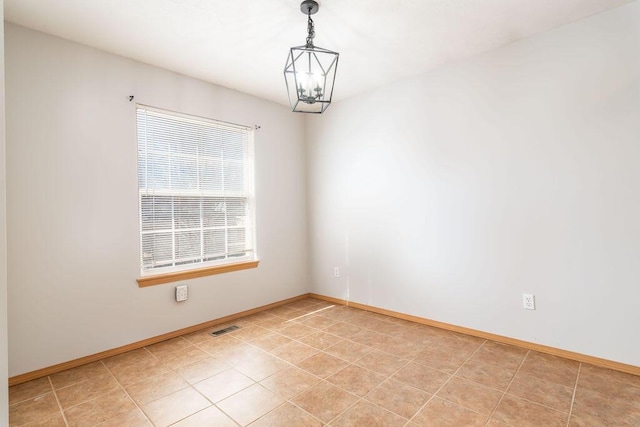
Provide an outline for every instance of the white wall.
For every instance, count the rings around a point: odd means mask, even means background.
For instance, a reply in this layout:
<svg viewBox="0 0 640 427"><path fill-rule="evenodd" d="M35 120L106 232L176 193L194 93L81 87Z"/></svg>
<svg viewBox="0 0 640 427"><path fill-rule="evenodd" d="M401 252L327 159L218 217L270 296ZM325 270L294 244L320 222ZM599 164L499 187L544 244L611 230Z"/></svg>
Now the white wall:
<svg viewBox="0 0 640 427"><path fill-rule="evenodd" d="M6 24L8 290L9 310L9 372L11 376L56 364L308 292L304 121L286 107L10 24ZM174 302L174 284L138 288L138 221L135 122L135 103L127 101L130 94L140 103L241 124L262 126L256 133L257 240L261 262L258 268L188 281L191 299L183 304Z"/></svg>
<svg viewBox="0 0 640 427"><path fill-rule="evenodd" d="M4 30L3 7L3 0L0 0L0 425L8 425L8 389L7 385L8 371L8 351L7 346L8 342L7 331L7 262L6 239L6 188L5 137L4 66Z"/></svg>
<svg viewBox="0 0 640 427"><path fill-rule="evenodd" d="M640 366L640 342L638 338L640 287L640 60L640 3L634 3L337 104L321 117L308 117L309 210L313 292ZM536 294L537 311L523 311L521 295L524 291ZM341 278L333 278L333 266L341 266Z"/></svg>

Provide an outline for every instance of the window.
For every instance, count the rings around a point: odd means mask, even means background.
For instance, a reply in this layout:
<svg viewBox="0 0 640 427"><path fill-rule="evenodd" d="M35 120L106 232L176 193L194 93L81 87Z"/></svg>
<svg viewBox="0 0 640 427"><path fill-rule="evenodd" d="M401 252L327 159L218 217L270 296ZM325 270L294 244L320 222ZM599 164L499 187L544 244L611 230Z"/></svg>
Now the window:
<svg viewBox="0 0 640 427"><path fill-rule="evenodd" d="M138 280L141 286L144 276L221 266L255 260L253 166L253 132L251 128L170 112L139 105L137 109L138 168L140 235L140 265L142 278ZM184 278L179 275L174 280Z"/></svg>

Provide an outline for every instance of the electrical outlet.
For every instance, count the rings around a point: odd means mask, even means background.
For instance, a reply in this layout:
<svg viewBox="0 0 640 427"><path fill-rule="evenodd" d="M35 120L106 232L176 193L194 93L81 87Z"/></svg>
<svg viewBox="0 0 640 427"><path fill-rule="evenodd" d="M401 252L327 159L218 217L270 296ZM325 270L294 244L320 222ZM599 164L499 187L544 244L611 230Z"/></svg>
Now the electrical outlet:
<svg viewBox="0 0 640 427"><path fill-rule="evenodd" d="M180 302L182 301L186 301L188 298L188 287L185 283L185 285L180 285L176 286L176 301Z"/></svg>
<svg viewBox="0 0 640 427"><path fill-rule="evenodd" d="M524 294L522 295L523 299L523 308L529 310L535 310L535 296L532 294Z"/></svg>
<svg viewBox="0 0 640 427"><path fill-rule="evenodd" d="M340 278L340 272L339 267L334 267L334 277L338 278L339 276Z"/></svg>

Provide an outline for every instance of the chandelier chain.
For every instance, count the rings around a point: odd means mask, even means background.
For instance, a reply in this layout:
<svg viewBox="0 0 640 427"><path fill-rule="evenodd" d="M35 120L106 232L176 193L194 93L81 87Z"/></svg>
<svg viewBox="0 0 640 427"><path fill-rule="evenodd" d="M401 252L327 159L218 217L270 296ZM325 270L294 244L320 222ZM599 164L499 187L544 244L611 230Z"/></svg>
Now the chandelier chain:
<svg viewBox="0 0 640 427"><path fill-rule="evenodd" d="M311 17L311 15L309 12L308 17L308 35L306 39L306 47L308 48L312 48L314 47L313 40L315 36L315 32L314 23Z"/></svg>

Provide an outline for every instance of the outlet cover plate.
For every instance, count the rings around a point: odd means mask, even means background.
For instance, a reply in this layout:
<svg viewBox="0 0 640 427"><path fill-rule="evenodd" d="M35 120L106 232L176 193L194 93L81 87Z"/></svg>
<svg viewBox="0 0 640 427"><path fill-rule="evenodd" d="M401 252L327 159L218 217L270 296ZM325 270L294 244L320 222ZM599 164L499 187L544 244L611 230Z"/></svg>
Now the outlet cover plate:
<svg viewBox="0 0 640 427"><path fill-rule="evenodd" d="M529 310L535 310L535 295L531 294L524 294L522 295L523 299L523 308Z"/></svg>

